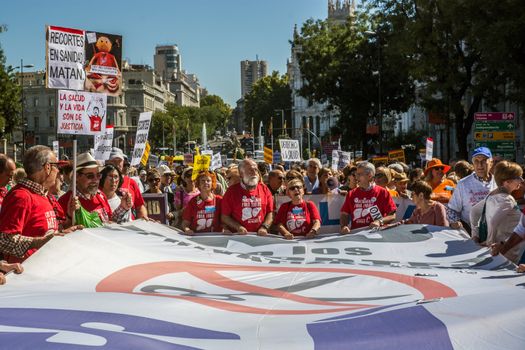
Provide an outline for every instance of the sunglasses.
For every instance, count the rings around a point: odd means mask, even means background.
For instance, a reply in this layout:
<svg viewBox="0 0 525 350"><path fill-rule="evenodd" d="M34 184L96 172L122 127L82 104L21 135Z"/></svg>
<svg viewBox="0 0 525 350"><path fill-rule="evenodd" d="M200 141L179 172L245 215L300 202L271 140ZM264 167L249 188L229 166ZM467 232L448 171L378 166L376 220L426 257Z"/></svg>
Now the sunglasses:
<svg viewBox="0 0 525 350"><path fill-rule="evenodd" d="M444 170L444 167L436 167L432 168L439 171L440 170Z"/></svg>
<svg viewBox="0 0 525 350"><path fill-rule="evenodd" d="M192 172L187 173L185 174L185 178L189 178L192 177Z"/></svg>
<svg viewBox="0 0 525 350"><path fill-rule="evenodd" d="M150 182L159 182L160 180L161 179L157 177L155 178L148 178L147 181Z"/></svg>
<svg viewBox="0 0 525 350"><path fill-rule="evenodd" d="M82 175L86 177L87 179L92 180L96 179L100 179L101 175L100 173L88 173L78 172L79 175Z"/></svg>
<svg viewBox="0 0 525 350"><path fill-rule="evenodd" d="M280 176L280 177L277 178L282 181L285 180L285 177Z"/></svg>
<svg viewBox="0 0 525 350"><path fill-rule="evenodd" d="M290 189L288 190L293 191L302 189L302 186L293 186L288 188Z"/></svg>

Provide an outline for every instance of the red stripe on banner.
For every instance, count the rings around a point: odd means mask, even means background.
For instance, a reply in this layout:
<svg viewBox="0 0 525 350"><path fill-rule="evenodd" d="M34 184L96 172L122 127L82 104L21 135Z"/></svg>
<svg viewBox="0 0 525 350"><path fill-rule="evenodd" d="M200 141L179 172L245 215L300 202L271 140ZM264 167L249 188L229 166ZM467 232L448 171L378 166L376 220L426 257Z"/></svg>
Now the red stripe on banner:
<svg viewBox="0 0 525 350"><path fill-rule="evenodd" d="M227 311L258 314L290 315L327 313L372 308L378 305L373 305L323 301L280 290L262 287L232 279L219 273L223 271L276 272L293 272L297 273L318 272L325 272L375 277L403 284L416 290L423 295L423 299L444 298L457 296L454 290L439 282L419 277L388 272L354 269L326 268L298 267L272 267L212 264L185 261L177 262L167 261L130 266L114 273L102 280L96 287L96 292L116 292L140 295L172 298L185 300ZM263 295L279 299L283 299L308 305L325 306L325 308L296 310L259 308L231 302L214 300L192 296L181 296L158 293L147 293L135 292L136 287L148 280L159 276L174 273L188 273L210 284L240 292Z"/></svg>
<svg viewBox="0 0 525 350"><path fill-rule="evenodd" d="M73 34L82 35L84 35L84 31L82 30L77 29L69 28L54 26L49 26L50 30L65 32Z"/></svg>

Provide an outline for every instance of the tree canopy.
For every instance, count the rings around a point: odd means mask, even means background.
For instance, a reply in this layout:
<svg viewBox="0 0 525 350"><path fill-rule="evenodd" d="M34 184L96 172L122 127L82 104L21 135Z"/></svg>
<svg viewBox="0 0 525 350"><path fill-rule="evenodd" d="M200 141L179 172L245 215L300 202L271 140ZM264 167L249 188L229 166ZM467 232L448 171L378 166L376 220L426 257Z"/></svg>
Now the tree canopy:
<svg viewBox="0 0 525 350"><path fill-rule="evenodd" d="M5 67L6 58L0 44L0 132L3 128L5 134L12 132L16 127L20 125L21 119L20 114L21 116L21 89L16 82L14 74L11 67ZM0 24L0 33L7 30L6 26Z"/></svg>

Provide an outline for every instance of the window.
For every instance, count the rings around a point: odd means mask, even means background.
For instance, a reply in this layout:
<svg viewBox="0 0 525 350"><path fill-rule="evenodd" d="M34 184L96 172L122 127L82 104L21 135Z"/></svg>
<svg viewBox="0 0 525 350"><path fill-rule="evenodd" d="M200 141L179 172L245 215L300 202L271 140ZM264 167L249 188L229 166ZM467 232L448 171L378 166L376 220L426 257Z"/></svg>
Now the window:
<svg viewBox="0 0 525 350"><path fill-rule="evenodd" d="M49 126L51 127L55 127L55 117L52 115L50 115L49 118Z"/></svg>
<svg viewBox="0 0 525 350"><path fill-rule="evenodd" d="M34 130L40 129L39 128L39 119L38 117L34 117Z"/></svg>
<svg viewBox="0 0 525 350"><path fill-rule="evenodd" d="M36 107L39 105L39 98L37 97L35 97L33 101L33 106Z"/></svg>
<svg viewBox="0 0 525 350"><path fill-rule="evenodd" d="M50 97L48 98L49 102L49 106L54 106L55 97Z"/></svg>

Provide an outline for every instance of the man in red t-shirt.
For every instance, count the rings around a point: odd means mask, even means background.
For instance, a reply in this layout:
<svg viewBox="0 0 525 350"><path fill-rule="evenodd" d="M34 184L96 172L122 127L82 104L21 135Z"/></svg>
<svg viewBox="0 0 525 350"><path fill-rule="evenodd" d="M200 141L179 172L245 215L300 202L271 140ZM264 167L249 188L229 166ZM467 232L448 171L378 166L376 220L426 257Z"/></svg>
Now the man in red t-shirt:
<svg viewBox="0 0 525 350"><path fill-rule="evenodd" d="M13 177L16 170L16 165L14 161L9 157L4 154L0 154L0 209L2 204L3 200L7 194L8 191L6 187L12 180Z"/></svg>
<svg viewBox="0 0 525 350"><path fill-rule="evenodd" d="M57 231L62 228L58 225L53 207L47 196L48 189L55 184L56 177L59 171L56 156L49 147L39 145L32 147L26 151L24 158L24 167L28 178L22 180L7 194L0 212L0 251L9 262L14 263L23 261L56 235L62 235ZM62 234L70 232L82 227L75 226L62 231Z"/></svg>
<svg viewBox="0 0 525 350"><path fill-rule="evenodd" d="M121 222L122 217L130 210L132 204L129 193L124 193L121 199L121 203L114 212L111 209L106 196L99 188L100 172L99 174L100 167L96 160L92 157L90 153L86 152L78 155L77 160L76 195L81 206L89 212L96 211L103 223L111 221L117 222ZM70 219L73 216L75 208L68 206L72 193L72 189L59 198L59 203Z"/></svg>
<svg viewBox="0 0 525 350"><path fill-rule="evenodd" d="M121 189L128 192L131 196L133 205L132 210L132 219L141 219L149 220L147 211L144 200L139 188L138 184L132 179L124 173L124 168L125 156L121 149L116 147L113 147L109 158L106 162L106 164L111 164L118 168L122 172L123 176L123 181Z"/></svg>
<svg viewBox="0 0 525 350"><path fill-rule="evenodd" d="M241 161L238 167L241 179L240 183L230 186L227 190L223 198L222 205L221 220L225 227L234 232L241 234L245 234L248 232L257 232L258 235L264 236L268 234L268 231L273 220L273 199L268 187L260 181L260 177L256 163L250 159L246 159Z"/></svg>
<svg viewBox="0 0 525 350"><path fill-rule="evenodd" d="M344 234L350 233L350 229L365 227L375 228L394 221L395 217L396 206L390 194L385 188L375 185L373 180L375 175L375 168L373 164L368 162L360 162L357 166L356 175L358 187L348 193L341 209L341 233Z"/></svg>

